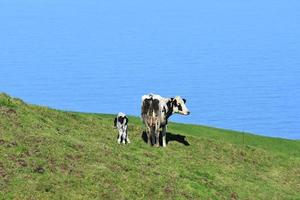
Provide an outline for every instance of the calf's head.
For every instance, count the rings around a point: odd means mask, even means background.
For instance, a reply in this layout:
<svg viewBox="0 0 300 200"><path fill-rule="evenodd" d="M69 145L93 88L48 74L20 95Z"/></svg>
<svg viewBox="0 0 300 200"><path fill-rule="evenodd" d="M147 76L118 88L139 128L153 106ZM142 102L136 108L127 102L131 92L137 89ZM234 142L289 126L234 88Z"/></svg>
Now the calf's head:
<svg viewBox="0 0 300 200"><path fill-rule="evenodd" d="M114 127L116 128L118 123L122 124L123 125L127 125L128 124L128 120L127 115L126 117L123 113L122 115L119 114L114 120Z"/></svg>
<svg viewBox="0 0 300 200"><path fill-rule="evenodd" d="M184 115L189 115L190 113L189 109L187 108L185 104L186 102L187 101L179 96L174 97L176 98L171 98L173 110L173 113L176 113Z"/></svg>

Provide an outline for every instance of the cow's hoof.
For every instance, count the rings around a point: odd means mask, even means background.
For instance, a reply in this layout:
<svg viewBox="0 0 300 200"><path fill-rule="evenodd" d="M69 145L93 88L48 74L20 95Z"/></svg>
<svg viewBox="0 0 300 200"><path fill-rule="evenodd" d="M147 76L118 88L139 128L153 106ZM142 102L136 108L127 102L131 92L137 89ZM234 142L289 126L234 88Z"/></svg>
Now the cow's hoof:
<svg viewBox="0 0 300 200"><path fill-rule="evenodd" d="M159 145L160 144L155 144L155 148L156 146L158 149Z"/></svg>

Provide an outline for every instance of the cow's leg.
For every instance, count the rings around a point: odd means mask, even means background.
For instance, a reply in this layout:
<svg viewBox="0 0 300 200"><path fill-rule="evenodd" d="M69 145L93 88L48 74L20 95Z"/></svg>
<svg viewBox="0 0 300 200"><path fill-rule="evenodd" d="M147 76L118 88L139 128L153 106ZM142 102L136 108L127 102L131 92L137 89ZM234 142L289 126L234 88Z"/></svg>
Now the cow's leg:
<svg viewBox="0 0 300 200"><path fill-rule="evenodd" d="M156 142L155 145L157 147L159 147L159 134L160 136L159 126L157 125L156 124L155 131Z"/></svg>
<svg viewBox="0 0 300 200"><path fill-rule="evenodd" d="M166 133L167 127L165 124L162 128L162 146L165 147L166 147Z"/></svg>
<svg viewBox="0 0 300 200"><path fill-rule="evenodd" d="M155 139L155 127L152 127L151 130L151 134L152 144L155 145L156 144Z"/></svg>
<svg viewBox="0 0 300 200"><path fill-rule="evenodd" d="M151 144L151 133L152 131L150 126L147 126L147 133L146 131L147 135L147 139L148 138L147 142L150 146Z"/></svg>
<svg viewBox="0 0 300 200"><path fill-rule="evenodd" d="M151 147L151 126L150 126L148 118L147 119L144 115L143 117L143 121L146 127L147 141L147 142Z"/></svg>

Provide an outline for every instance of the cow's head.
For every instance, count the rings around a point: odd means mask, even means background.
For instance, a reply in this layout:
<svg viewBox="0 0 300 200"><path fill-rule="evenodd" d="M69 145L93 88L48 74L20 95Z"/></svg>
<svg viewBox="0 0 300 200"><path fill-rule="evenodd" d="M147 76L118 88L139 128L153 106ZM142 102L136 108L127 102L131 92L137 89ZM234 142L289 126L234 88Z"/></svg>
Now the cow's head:
<svg viewBox="0 0 300 200"><path fill-rule="evenodd" d="M189 109L187 108L185 104L186 102L187 101L179 96L174 97L176 98L171 98L173 110L173 113L176 113L184 115L189 115L190 113Z"/></svg>

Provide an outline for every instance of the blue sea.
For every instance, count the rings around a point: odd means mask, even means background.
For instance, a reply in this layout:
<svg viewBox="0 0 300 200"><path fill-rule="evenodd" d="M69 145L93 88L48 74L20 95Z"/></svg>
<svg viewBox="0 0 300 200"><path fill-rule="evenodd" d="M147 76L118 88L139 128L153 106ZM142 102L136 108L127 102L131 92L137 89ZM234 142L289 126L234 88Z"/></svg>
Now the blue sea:
<svg viewBox="0 0 300 200"><path fill-rule="evenodd" d="M129 0L129 1L71 0L0 0L0 91L25 100L27 102L64 110L99 113L116 113L121 111L131 115L140 116L141 95L152 92L168 97L179 95L187 99L187 106L192 114L188 116L172 116L173 121L211 126L248 132L269 136L296 139L300 138L300 1L296 0L225 0L211 0L207 1L195 0L184 1L180 0L150 1Z"/></svg>

